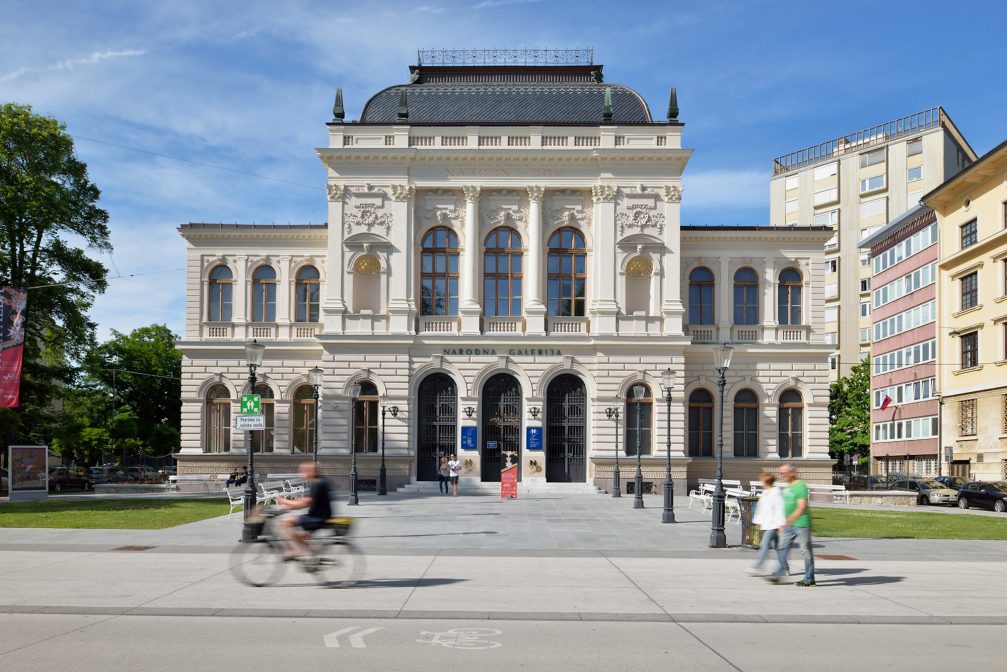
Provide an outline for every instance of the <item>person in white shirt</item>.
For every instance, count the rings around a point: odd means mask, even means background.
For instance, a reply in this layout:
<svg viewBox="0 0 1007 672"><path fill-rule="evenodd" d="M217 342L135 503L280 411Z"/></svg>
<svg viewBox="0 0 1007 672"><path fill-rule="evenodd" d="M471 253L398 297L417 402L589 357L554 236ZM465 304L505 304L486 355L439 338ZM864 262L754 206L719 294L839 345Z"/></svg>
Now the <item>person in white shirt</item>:
<svg viewBox="0 0 1007 672"><path fill-rule="evenodd" d="M453 489L453 496L458 496L458 483L462 466L462 462L454 455L452 455L448 465L450 473L450 477Z"/></svg>
<svg viewBox="0 0 1007 672"><path fill-rule="evenodd" d="M780 531L786 524L785 508L782 493L779 487L774 487L775 477L768 473L764 473L759 476L764 488L758 500L753 517L753 523L759 526L763 534L758 556L755 565L748 571L753 575L758 575L762 573L761 568L768 554L770 549L777 549L780 542Z"/></svg>

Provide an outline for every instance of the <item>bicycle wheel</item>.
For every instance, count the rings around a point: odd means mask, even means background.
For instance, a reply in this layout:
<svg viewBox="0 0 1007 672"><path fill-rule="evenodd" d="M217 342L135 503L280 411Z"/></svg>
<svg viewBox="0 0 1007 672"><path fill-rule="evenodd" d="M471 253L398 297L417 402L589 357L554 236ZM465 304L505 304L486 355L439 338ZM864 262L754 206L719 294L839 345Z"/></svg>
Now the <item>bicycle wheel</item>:
<svg viewBox="0 0 1007 672"><path fill-rule="evenodd" d="M348 587L354 585L363 579L365 568L364 556L360 549L347 540L325 539L314 546L318 553L316 557L304 560L302 566L307 571L315 576L319 583L333 587Z"/></svg>
<svg viewBox="0 0 1007 672"><path fill-rule="evenodd" d="M271 585L277 582L283 573L285 568L281 553L269 541L259 541L248 543L241 543L232 551L230 568L233 575L241 582L251 586L258 587Z"/></svg>

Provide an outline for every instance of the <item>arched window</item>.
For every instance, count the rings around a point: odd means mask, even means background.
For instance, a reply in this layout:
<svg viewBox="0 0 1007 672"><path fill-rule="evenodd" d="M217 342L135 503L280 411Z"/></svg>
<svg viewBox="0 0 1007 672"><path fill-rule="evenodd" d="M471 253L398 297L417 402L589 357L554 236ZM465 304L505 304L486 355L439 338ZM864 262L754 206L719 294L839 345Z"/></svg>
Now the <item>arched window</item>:
<svg viewBox="0 0 1007 672"><path fill-rule="evenodd" d="M274 396L271 388L265 384L256 385L254 393L261 396L261 411L264 416L265 430L252 430L252 444L253 452L273 452L274 446L274 434L275 412Z"/></svg>
<svg viewBox="0 0 1007 672"><path fill-rule="evenodd" d="M253 271L252 292L252 322L275 322L276 318L275 312L276 302L276 271L270 266L260 266Z"/></svg>
<svg viewBox="0 0 1007 672"><path fill-rule="evenodd" d="M210 388L206 396L204 416L205 428L204 452L213 453L230 452L230 408L231 402L229 393L226 387L218 384Z"/></svg>
<svg viewBox="0 0 1007 672"><path fill-rule="evenodd" d="M734 457L758 457L758 427L759 405L757 396L750 388L738 392L734 399Z"/></svg>
<svg viewBox="0 0 1007 672"><path fill-rule="evenodd" d="M714 275L708 268L698 267L691 272L689 278L689 325L706 325L714 323Z"/></svg>
<svg viewBox="0 0 1007 672"><path fill-rule="evenodd" d="M793 268L787 268L780 272L778 283L778 324L783 325L802 325L801 307L802 303L802 277L799 271Z"/></svg>
<svg viewBox="0 0 1007 672"><path fill-rule="evenodd" d="M653 400L650 388L646 384L636 383L630 387L626 399L625 416L625 455L636 456L638 441L640 448L640 455L651 455L653 411ZM636 399L635 390L638 386L643 389L643 396L640 400Z"/></svg>
<svg viewBox="0 0 1007 672"><path fill-rule="evenodd" d="M423 238L421 253L421 315L430 315L454 316L458 314L459 257L458 239L455 233L448 228L438 227L428 232Z"/></svg>
<svg viewBox="0 0 1007 672"><path fill-rule="evenodd" d="M803 453L802 429L803 425L803 402L801 394L796 390L790 389L781 394L778 415L779 437L778 451L781 458L792 458L801 457Z"/></svg>
<svg viewBox="0 0 1007 672"><path fill-rule="evenodd" d="M689 395L689 422L688 426L689 438L689 456L696 457L713 457L713 399L711 393L704 389L696 389Z"/></svg>
<svg viewBox="0 0 1007 672"><path fill-rule="evenodd" d="M484 311L487 316L520 316L522 312L522 241L517 231L506 227L502 227L491 231L486 240L484 275Z"/></svg>
<svg viewBox="0 0 1007 672"><path fill-rule="evenodd" d="M354 404L353 423L353 439L356 453L378 452L378 410L379 398L376 386L371 381L361 381L360 395Z"/></svg>
<svg viewBox="0 0 1007 672"><path fill-rule="evenodd" d="M295 322L302 323L319 323L320 283L320 273L314 266L304 266L297 271L295 278Z"/></svg>
<svg viewBox="0 0 1007 672"><path fill-rule="evenodd" d="M374 313L380 313L381 304L380 277L381 264L377 257L371 254L364 254L357 258L353 267L353 311L357 313L368 310Z"/></svg>
<svg viewBox="0 0 1007 672"><path fill-rule="evenodd" d="M754 325L759 323L759 285L758 276L754 270L746 267L738 270L734 277L734 323L738 325Z"/></svg>
<svg viewBox="0 0 1007 672"><path fill-rule="evenodd" d="M586 315L586 248L584 237L573 228L561 228L550 237L549 243L547 283L548 303L548 316L573 317L582 317Z"/></svg>
<svg viewBox="0 0 1007 672"><path fill-rule="evenodd" d="M233 287L231 270L226 266L221 265L214 268L209 274L208 295L208 311L207 320L213 322L230 322L232 318L232 303Z"/></svg>
<svg viewBox="0 0 1007 672"><path fill-rule="evenodd" d="M653 263L646 257L639 255L629 260L626 267L626 290L625 311L626 315L633 315L639 312L646 314L650 312L651 286L651 277L653 273Z"/></svg>
<svg viewBox="0 0 1007 672"><path fill-rule="evenodd" d="M292 452L299 453L308 453L313 452L316 427L314 392L310 385L302 385L295 390L292 402L292 416L291 420L292 426Z"/></svg>

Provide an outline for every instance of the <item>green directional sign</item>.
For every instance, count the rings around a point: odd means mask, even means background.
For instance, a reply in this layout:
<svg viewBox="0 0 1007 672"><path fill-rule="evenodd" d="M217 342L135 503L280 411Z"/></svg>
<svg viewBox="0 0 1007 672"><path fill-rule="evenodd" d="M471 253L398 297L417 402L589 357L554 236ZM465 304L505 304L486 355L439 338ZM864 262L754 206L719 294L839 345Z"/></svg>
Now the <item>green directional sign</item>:
<svg viewBox="0 0 1007 672"><path fill-rule="evenodd" d="M255 394L245 394L241 396L240 413L244 415L257 415L261 413L261 395Z"/></svg>

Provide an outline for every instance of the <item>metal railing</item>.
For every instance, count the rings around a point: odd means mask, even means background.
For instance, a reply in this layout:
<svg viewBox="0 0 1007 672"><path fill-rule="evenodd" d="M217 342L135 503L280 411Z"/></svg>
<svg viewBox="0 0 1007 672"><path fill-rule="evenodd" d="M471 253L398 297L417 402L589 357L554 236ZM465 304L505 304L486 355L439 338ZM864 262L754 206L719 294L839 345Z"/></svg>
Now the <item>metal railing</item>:
<svg viewBox="0 0 1007 672"><path fill-rule="evenodd" d="M593 65L593 48L582 49L421 49L417 51L418 65L437 66L469 66L492 65L496 66L517 65L551 65L555 66L570 65Z"/></svg>
<svg viewBox="0 0 1007 672"><path fill-rule="evenodd" d="M773 162L773 174L778 175L821 162L829 160L848 152L857 152L868 147L882 144L926 130L940 126L944 117L943 109L939 106L868 128L775 158Z"/></svg>

